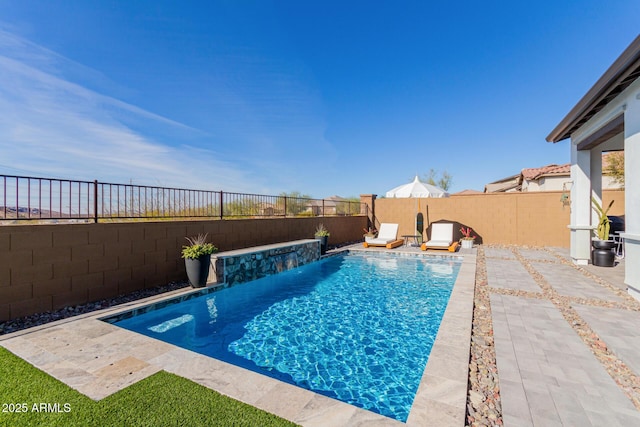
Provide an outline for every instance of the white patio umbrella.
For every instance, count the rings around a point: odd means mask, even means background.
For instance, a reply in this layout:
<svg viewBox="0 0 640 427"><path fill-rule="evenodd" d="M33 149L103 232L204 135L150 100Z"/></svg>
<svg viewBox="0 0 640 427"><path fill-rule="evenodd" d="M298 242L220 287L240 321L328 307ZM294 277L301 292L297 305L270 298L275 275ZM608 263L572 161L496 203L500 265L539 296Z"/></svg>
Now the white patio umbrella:
<svg viewBox="0 0 640 427"><path fill-rule="evenodd" d="M415 233L422 234L422 226L419 226L418 213L420 213L419 198L436 198L449 197L449 193L433 185L425 183L420 181L417 175L416 175L413 182L399 186L385 193L387 198L416 198L416 204L415 227ZM420 222L424 221L421 217Z"/></svg>
<svg viewBox="0 0 640 427"><path fill-rule="evenodd" d="M420 181L417 174L413 182L396 187L386 193L386 198L430 198L428 197L436 198L449 197L449 193L435 186Z"/></svg>

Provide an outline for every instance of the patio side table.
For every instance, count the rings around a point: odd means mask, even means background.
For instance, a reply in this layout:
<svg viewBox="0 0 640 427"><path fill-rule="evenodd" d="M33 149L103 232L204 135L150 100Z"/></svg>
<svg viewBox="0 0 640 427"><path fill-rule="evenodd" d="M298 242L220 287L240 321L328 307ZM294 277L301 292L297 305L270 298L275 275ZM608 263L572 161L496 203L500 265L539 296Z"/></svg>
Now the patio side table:
<svg viewBox="0 0 640 427"><path fill-rule="evenodd" d="M418 239L422 237L421 235L402 235L402 236L404 240L404 246L419 246L420 244L418 240Z"/></svg>

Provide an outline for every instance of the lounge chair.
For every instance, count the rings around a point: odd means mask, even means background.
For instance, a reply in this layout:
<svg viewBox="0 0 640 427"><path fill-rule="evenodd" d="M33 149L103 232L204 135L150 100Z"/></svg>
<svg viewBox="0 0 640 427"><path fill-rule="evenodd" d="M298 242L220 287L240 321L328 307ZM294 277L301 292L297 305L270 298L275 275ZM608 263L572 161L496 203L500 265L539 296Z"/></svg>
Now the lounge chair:
<svg viewBox="0 0 640 427"><path fill-rule="evenodd" d="M386 223L381 223L377 238L365 237L364 247L366 248L372 246L381 246L385 247L389 249L400 246L405 242L401 239L397 239L398 224Z"/></svg>
<svg viewBox="0 0 640 427"><path fill-rule="evenodd" d="M421 247L422 250L433 249L445 249L454 252L457 246L457 242L453 243L453 223L435 223L431 225L431 239L423 244Z"/></svg>

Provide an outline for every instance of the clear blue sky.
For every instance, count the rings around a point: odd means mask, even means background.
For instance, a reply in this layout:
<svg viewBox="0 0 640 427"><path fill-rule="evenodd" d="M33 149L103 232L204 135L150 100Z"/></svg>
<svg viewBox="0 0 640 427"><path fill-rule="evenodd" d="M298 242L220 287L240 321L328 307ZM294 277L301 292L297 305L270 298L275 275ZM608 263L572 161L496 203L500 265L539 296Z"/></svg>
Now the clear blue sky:
<svg viewBox="0 0 640 427"><path fill-rule="evenodd" d="M517 173L523 168L569 162L569 143L547 144L545 137L638 34L639 0L438 2L428 1L178 1L0 0L0 173L274 194L297 191L319 197L383 193L433 168L453 175L452 193L468 188L481 190L486 183Z"/></svg>

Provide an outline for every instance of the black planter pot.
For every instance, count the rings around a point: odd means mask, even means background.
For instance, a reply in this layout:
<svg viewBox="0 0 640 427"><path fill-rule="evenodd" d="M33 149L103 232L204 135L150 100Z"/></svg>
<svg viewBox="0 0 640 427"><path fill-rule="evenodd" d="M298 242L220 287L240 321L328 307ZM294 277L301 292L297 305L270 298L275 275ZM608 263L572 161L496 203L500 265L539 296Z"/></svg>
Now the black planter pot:
<svg viewBox="0 0 640 427"><path fill-rule="evenodd" d="M327 250L328 240L328 236L316 236L315 238L320 241L321 256L325 254Z"/></svg>
<svg viewBox="0 0 640 427"><path fill-rule="evenodd" d="M592 253L592 264L596 266L609 267L613 267L615 264L615 253L613 250L615 246L615 242L612 240L593 240L592 243L593 248Z"/></svg>
<svg viewBox="0 0 640 427"><path fill-rule="evenodd" d="M192 287L197 288L205 286L207 281L209 272L211 256L212 255L208 254L196 259L185 258L185 265L188 278L190 283Z"/></svg>

